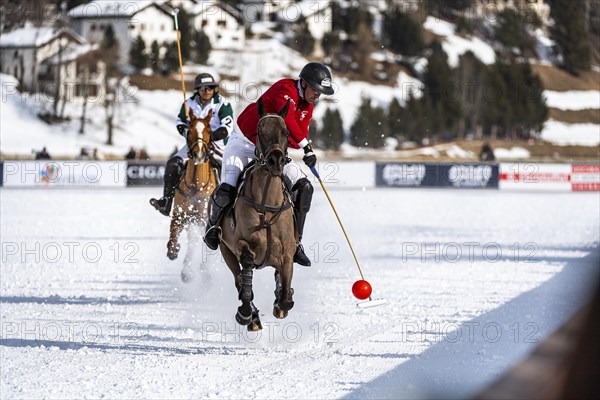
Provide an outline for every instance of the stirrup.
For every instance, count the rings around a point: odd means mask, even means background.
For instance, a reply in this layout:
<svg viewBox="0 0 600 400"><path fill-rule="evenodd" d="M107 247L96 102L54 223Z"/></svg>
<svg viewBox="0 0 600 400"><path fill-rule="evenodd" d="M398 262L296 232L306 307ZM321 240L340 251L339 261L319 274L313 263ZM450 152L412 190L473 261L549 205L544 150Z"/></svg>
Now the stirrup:
<svg viewBox="0 0 600 400"><path fill-rule="evenodd" d="M309 267L311 266L311 262L307 255L305 254L304 249L301 243L297 243L296 251L294 255L294 262L298 264L304 266Z"/></svg>
<svg viewBox="0 0 600 400"><path fill-rule="evenodd" d="M210 226L206 231L203 239L209 249L213 250L217 250L221 240L221 228L215 224Z"/></svg>

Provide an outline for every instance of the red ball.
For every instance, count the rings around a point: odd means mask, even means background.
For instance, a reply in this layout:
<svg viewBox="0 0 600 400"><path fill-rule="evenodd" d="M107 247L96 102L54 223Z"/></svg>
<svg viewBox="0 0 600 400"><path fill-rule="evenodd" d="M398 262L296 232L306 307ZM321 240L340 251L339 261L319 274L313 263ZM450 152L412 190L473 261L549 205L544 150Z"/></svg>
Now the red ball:
<svg viewBox="0 0 600 400"><path fill-rule="evenodd" d="M372 288L369 282L365 280L358 280L353 284L352 288L352 292L354 296L358 299L363 300L369 298L372 292Z"/></svg>

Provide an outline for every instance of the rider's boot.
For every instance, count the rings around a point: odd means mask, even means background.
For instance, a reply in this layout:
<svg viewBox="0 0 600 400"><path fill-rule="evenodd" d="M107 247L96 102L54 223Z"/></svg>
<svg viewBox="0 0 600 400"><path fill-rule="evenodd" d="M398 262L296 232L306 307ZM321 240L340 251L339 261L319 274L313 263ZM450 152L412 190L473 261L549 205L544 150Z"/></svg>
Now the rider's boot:
<svg viewBox="0 0 600 400"><path fill-rule="evenodd" d="M182 157L174 156L168 160L165 168L163 196L159 199L154 198L150 199L150 204L163 215L168 216L170 215L172 204L176 188L181 178L182 173L184 172L184 165Z"/></svg>
<svg viewBox="0 0 600 400"><path fill-rule="evenodd" d="M236 188L226 183L221 183L215 190L211 196L210 205L211 205L209 218L207 222L206 230L204 238L204 241L210 249L215 250L217 249L220 242L221 230L219 223L226 207L230 205L235 200Z"/></svg>
<svg viewBox="0 0 600 400"><path fill-rule="evenodd" d="M293 187L291 191L297 191L294 203L294 212L297 224L298 234L299 239L296 247L296 251L294 257L294 262L307 267L311 266L311 261L305 253L301 242L306 218L306 215L310 209L313 192L313 186L307 178L300 178Z"/></svg>

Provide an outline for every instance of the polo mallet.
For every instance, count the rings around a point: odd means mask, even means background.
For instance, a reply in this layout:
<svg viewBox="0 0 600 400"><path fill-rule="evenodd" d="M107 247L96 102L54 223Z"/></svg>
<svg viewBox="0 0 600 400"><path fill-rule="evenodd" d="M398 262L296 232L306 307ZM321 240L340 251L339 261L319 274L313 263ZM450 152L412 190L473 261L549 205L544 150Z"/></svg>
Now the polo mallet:
<svg viewBox="0 0 600 400"><path fill-rule="evenodd" d="M186 116L186 120L190 121L189 120L189 112L187 108L186 103L187 98L186 96L184 76L182 64L182 60L180 40L180 33L178 24L178 20L177 16L179 12L178 7L171 12L174 18L176 34L178 51L179 62L181 78L182 89L183 95L183 102Z"/></svg>
<svg viewBox="0 0 600 400"><path fill-rule="evenodd" d="M369 308L387 304L387 300L383 298L377 299L372 299L371 294L371 286L368 281L366 281L356 255L345 229L333 203L315 167L310 167L310 170L319 182L329 202L347 241L355 261L357 267L361 277L361 280L355 282L352 288L353 293L357 298L362 299L368 298L368 301L357 303L358 308Z"/></svg>

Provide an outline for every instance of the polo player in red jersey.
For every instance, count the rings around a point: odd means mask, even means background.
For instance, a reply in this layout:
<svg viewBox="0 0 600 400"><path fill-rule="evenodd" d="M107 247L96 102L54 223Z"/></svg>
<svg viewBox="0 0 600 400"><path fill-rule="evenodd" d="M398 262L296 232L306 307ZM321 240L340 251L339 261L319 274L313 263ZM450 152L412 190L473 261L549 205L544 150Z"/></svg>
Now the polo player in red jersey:
<svg viewBox="0 0 600 400"><path fill-rule="evenodd" d="M272 85L261 97L266 113L276 113L284 107L289 100L290 109L284 121L289 132L289 146L297 149L302 148L304 152L303 161L308 167L314 167L317 160L308 139L309 125L312 117L314 105L321 95L332 95L334 91L329 69L323 64L312 62L305 65L299 75L299 79L282 79ZM225 208L234 202L239 177L247 164L256 158L255 148L259 118L256 101L247 106L237 119L237 124L225 147L221 175L221 183L211 196L211 210L204 239L209 248L216 250L220 242L220 231L219 222ZM284 175L289 181L294 199L294 212L296 218L299 238L293 262L309 267L312 263L305 253L301 242L306 216L310 208L313 192L312 184L302 173L298 165L292 160L284 166Z"/></svg>

